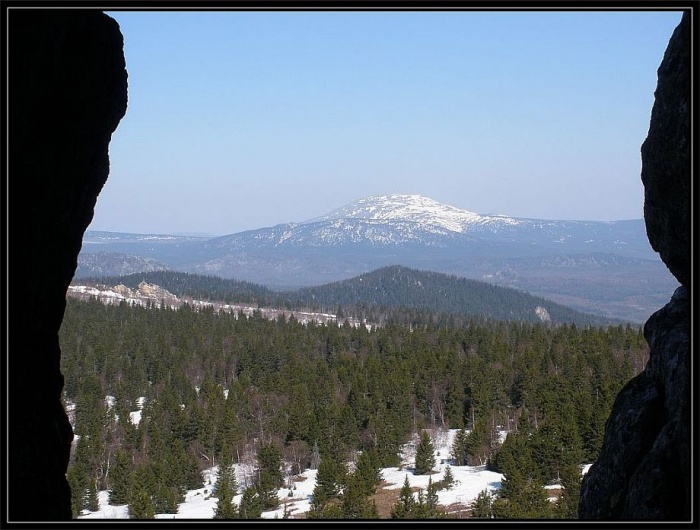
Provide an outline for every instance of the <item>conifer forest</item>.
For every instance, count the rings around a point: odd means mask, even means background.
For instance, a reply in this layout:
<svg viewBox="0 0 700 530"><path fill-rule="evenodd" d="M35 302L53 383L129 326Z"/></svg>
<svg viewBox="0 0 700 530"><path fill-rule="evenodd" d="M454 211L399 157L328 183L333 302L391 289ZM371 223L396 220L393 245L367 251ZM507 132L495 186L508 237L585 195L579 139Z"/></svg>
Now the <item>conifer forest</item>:
<svg viewBox="0 0 700 530"><path fill-rule="evenodd" d="M483 465L505 476L497 496L480 496L469 511L473 518L576 518L582 464L594 462L601 446L606 420L619 389L645 366L649 353L640 325L589 326L505 321L480 317L434 318L430 314L388 315L381 326L302 323L293 317L268 319L256 312L251 316L183 306L175 310L162 305L107 305L95 299L84 301L68 298L60 335L65 404L76 435L68 472L74 517L83 509L95 509L98 491L109 490L110 504L128 504L130 518L149 519L156 513L175 513L187 490L202 487L202 470L219 466L216 494L219 500L214 519L255 518L280 502L275 493L289 478L311 467L318 472L309 518L378 518L373 498L381 481L380 468L399 465L399 447L426 428L459 429L453 446L452 465ZM404 487L391 511L391 518L445 517L435 505L436 484L416 499ZM432 468L430 440L421 439L416 456L416 471ZM256 471L239 484L230 466L242 461L253 462ZM541 486L554 481L562 484L564 492L556 503L548 502ZM131 413L140 409L140 422L129 421ZM503 443L498 443L498 430L509 432ZM240 503L230 502L242 490Z"/></svg>

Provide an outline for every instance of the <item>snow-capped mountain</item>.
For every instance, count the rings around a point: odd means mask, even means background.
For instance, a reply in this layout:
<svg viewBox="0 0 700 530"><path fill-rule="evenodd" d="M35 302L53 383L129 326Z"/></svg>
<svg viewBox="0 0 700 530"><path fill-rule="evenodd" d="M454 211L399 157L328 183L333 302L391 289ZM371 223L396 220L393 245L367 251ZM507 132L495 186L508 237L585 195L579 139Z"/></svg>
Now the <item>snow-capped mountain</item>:
<svg viewBox="0 0 700 530"><path fill-rule="evenodd" d="M322 216L299 223L291 223L214 238L203 245L211 249L227 247L239 251L271 249L350 247L356 250L389 248L393 251L408 249L415 253L417 246L434 249L443 249L450 254L458 256L467 254L510 255L540 255L552 252L617 252L626 256L653 259L655 255L648 244L643 220L606 222L586 221L557 221L513 218L503 215L484 215L443 204L419 195L384 195L363 198Z"/></svg>
<svg viewBox="0 0 700 530"><path fill-rule="evenodd" d="M337 247L349 245L355 247L367 246L374 247L381 247L417 244L428 246L442 246L450 244L461 234L444 228L436 224L418 223L411 220L384 220L340 218L314 222L282 224L271 227L215 238L204 245L209 248L216 247L228 247L242 250L251 249L312 248Z"/></svg>
<svg viewBox="0 0 700 530"><path fill-rule="evenodd" d="M279 289L317 285L350 278L388 265L400 265L486 281L523 290L582 311L643 322L659 306L656 301L668 298L678 285L649 244L643 219L606 222L514 218L504 215L485 215L443 204L422 196L397 194L362 198L319 217L212 238L198 238L86 232L82 252L115 252L158 260L174 270L219 276L252 282Z"/></svg>
<svg viewBox="0 0 700 530"><path fill-rule="evenodd" d="M306 222L321 222L344 219L363 219L368 220L413 222L423 226L436 226L452 232L464 233L474 228L487 226L495 228L520 224L524 221L504 216L482 215L437 202L432 199L419 195L391 194L393 195L372 196L360 199L333 211L326 215Z"/></svg>

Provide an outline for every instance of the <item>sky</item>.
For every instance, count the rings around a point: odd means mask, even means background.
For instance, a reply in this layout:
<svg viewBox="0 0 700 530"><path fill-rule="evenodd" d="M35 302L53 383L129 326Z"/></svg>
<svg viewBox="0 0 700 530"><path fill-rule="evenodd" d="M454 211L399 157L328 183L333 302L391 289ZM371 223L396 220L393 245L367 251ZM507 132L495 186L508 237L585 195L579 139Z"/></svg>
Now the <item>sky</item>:
<svg viewBox="0 0 700 530"><path fill-rule="evenodd" d="M386 483L385 488L400 490L407 476L411 487L417 487L426 490L430 479L434 482L442 480L451 457L451 449L456 429L444 431L432 431L431 438L435 448L436 464L432 475L414 475L412 470L415 460L415 451L404 445L402 452L403 468L394 467L381 469L382 478ZM502 474L486 470L484 466L450 466L455 482L451 488L438 491L438 503L445 507L457 502L466 506L474 502L480 493L485 490L492 495L496 494L501 486ZM185 501L179 505L177 514L156 514L157 519L212 519L218 502L217 498L212 496L212 485L216 483L218 466L203 471L204 487L188 491L185 496ZM288 496L289 491L288 487L281 488L277 493L282 504L275 510L263 512L262 518L266 519L283 518L284 502L288 503L287 509L291 516L301 516L309 511L316 478L316 470L307 469L297 477L296 488L292 490L292 497ZM98 492L100 510L93 512L85 510L79 519L128 519L128 505L108 505L109 496L107 491ZM253 468L249 465L237 463L234 466L240 493L234 497L233 502L238 505L242 497L242 486L245 482L245 475L252 476ZM590 468L590 463L582 467L582 474L587 473ZM501 430L501 441L505 438L506 432ZM545 487L550 491L558 487ZM552 491L549 496L555 496L556 492ZM451 518L456 518L459 514L453 514ZM138 425L138 415L134 421ZM417 500L417 492L413 496Z"/></svg>
<svg viewBox="0 0 700 530"><path fill-rule="evenodd" d="M675 11L463 11L108 11L122 30L129 84L127 112L111 139L109 178L99 197L90 229L134 233L223 235L318 217L363 197L396 193L417 194L476 213L541 219L606 221L643 218L640 147L647 135L660 61L682 13Z"/></svg>

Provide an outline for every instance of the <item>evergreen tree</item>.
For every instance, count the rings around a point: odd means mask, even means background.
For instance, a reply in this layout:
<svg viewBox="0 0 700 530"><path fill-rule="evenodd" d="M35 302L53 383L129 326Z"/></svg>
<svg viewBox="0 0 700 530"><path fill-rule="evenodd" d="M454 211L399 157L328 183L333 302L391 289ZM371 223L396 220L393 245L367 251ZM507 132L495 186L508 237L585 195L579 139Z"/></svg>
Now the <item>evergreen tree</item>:
<svg viewBox="0 0 700 530"><path fill-rule="evenodd" d="M89 511L95 512L99 510L99 504L96 486L94 481L90 480L88 484L86 495L86 506Z"/></svg>
<svg viewBox="0 0 700 530"><path fill-rule="evenodd" d="M445 518L445 513L438 508L438 504L437 485L432 482L432 477L430 477L426 492L425 499L426 517L430 519L441 518Z"/></svg>
<svg viewBox="0 0 700 530"><path fill-rule="evenodd" d="M435 464L434 446L427 431L422 431L420 441L416 450L414 475L430 474Z"/></svg>
<svg viewBox="0 0 700 530"><path fill-rule="evenodd" d="M156 513L173 514L177 513L178 509L178 505L181 499L178 487L174 485L170 485L163 481L159 481L152 496L154 507Z"/></svg>
<svg viewBox="0 0 700 530"><path fill-rule="evenodd" d="M259 470L259 474L256 486L262 505L263 511L276 508L279 504L279 499L277 493L279 488L283 486L283 477L281 468L282 464L282 455L278 448L272 444L267 444L260 447L258 451Z"/></svg>
<svg viewBox="0 0 700 530"><path fill-rule="evenodd" d="M448 464L445 469L444 476L441 482L442 486L442 488L447 489L449 489L454 483L454 477L450 466Z"/></svg>
<svg viewBox="0 0 700 530"><path fill-rule="evenodd" d="M150 492L157 489L158 483L154 475L152 466L144 463L136 466L133 471L131 477L130 490L128 500L130 514L135 514L138 516L132 518L147 518L151 511L155 514L156 510L155 503ZM141 494L141 491L145 493L148 500Z"/></svg>
<svg viewBox="0 0 700 530"><path fill-rule="evenodd" d="M426 503L424 490L420 489L417 494L417 499L414 505L411 515L413 519L428 519L429 517L428 511Z"/></svg>
<svg viewBox="0 0 700 530"><path fill-rule="evenodd" d="M325 503L321 506L316 507L312 505L307 515L307 519L343 519L344 515L340 500L336 498L334 498Z"/></svg>
<svg viewBox="0 0 700 530"><path fill-rule="evenodd" d="M471 431L466 437L465 444L469 457L470 461L483 464L490 455L491 451L491 443L487 420L485 414L481 414L476 420Z"/></svg>
<svg viewBox="0 0 700 530"><path fill-rule="evenodd" d="M554 514L552 503L548 500L546 491L541 484L529 479L516 490L510 492L509 496L505 497L500 495L492 504L493 513L495 518L504 519L545 519L552 518Z"/></svg>
<svg viewBox="0 0 700 530"><path fill-rule="evenodd" d="M391 519L409 519L413 517L413 514L416 503L408 479L407 474L405 477L404 483L400 491L398 501L391 507Z"/></svg>
<svg viewBox="0 0 700 530"><path fill-rule="evenodd" d="M563 519L578 519L578 514L581 480L581 475L578 465L568 465L563 468L561 472L562 491L556 504L555 511L555 517Z"/></svg>
<svg viewBox="0 0 700 530"><path fill-rule="evenodd" d="M363 495L370 496L374 494L376 490L376 486L381 482L382 477L377 452L375 448L371 448L362 452L358 458L356 464L356 468L353 474L357 483L361 487Z"/></svg>
<svg viewBox="0 0 700 530"><path fill-rule="evenodd" d="M241 519L260 519L263 510L260 497L255 487L249 487L244 490L240 503L239 514Z"/></svg>
<svg viewBox="0 0 700 530"><path fill-rule="evenodd" d="M87 491L89 480L85 466L79 463L74 462L67 470L66 476L71 492L71 506L73 517L76 518L81 514L82 510L85 506L85 492Z"/></svg>
<svg viewBox="0 0 700 530"><path fill-rule="evenodd" d="M369 501L369 496L367 493L367 486L363 478L355 472L348 477L341 497L341 508L344 519L363 519L378 518L376 510L376 505Z"/></svg>
<svg viewBox="0 0 700 530"><path fill-rule="evenodd" d="M214 514L213 519L238 519L238 514L237 506L233 503L233 499L237 492L237 484L234 471L230 466L226 465L220 464L217 475L217 479L214 492L213 493L218 499L217 505Z"/></svg>
<svg viewBox="0 0 700 530"><path fill-rule="evenodd" d="M499 498L515 498L521 490L525 489L529 483L536 483L543 486L541 471L532 457L532 437L518 433L509 433L499 452L495 455L494 462L495 470L503 474Z"/></svg>
<svg viewBox="0 0 700 530"><path fill-rule="evenodd" d="M72 511L77 517L84 510L94 511L96 501L95 480L98 475L101 456L101 434L99 430L89 435L82 435L77 441L72 464L69 468L66 477L72 490Z"/></svg>
<svg viewBox="0 0 700 530"><path fill-rule="evenodd" d="M344 465L328 455L321 458L316 477L316 483L313 492L312 507L319 508L331 499L337 498L346 479L347 470Z"/></svg>
<svg viewBox="0 0 700 530"><path fill-rule="evenodd" d="M482 490L479 494L471 506L471 518L484 519L489 519L493 518L493 514L492 507L493 497L489 494L487 490Z"/></svg>
<svg viewBox="0 0 700 530"><path fill-rule="evenodd" d="M447 394L445 400L446 415L447 415L449 425L453 428L462 428L464 425L464 402L464 389L457 377L453 374L448 381Z"/></svg>
<svg viewBox="0 0 700 530"><path fill-rule="evenodd" d="M469 452L469 448L467 442L468 433L464 427L455 433L455 435L452 447L452 455L455 461L455 465L460 466L465 466L469 464L469 460L468 456Z"/></svg>
<svg viewBox="0 0 700 530"><path fill-rule="evenodd" d="M128 499L130 487L132 465L129 455L121 448L114 453L114 461L110 469L109 478L110 487L109 492L109 503L112 505L122 505L128 503Z"/></svg>
<svg viewBox="0 0 700 530"><path fill-rule="evenodd" d="M155 509L151 498L145 488L140 487L131 493L128 511L130 519L155 519Z"/></svg>
<svg viewBox="0 0 700 530"><path fill-rule="evenodd" d="M515 518L530 519L547 519L553 517L553 505L548 499L547 493L542 485L533 481L528 483L527 487L515 498L513 503L518 508L515 514Z"/></svg>

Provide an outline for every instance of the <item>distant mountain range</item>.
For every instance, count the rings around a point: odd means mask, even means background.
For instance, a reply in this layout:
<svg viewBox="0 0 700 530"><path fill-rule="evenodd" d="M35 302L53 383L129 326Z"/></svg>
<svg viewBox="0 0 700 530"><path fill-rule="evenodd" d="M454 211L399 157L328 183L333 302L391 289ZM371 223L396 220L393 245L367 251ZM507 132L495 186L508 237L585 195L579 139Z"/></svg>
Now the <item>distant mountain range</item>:
<svg viewBox="0 0 700 530"><path fill-rule="evenodd" d="M127 275L136 272L143 272L163 270L167 270L169 266L154 259L135 256L114 252L95 252L93 253L81 253L79 257L77 269L75 275L77 277L83 277L89 275Z"/></svg>
<svg viewBox="0 0 700 530"><path fill-rule="evenodd" d="M364 198L319 217L298 223L289 223L213 238L149 234L130 234L86 231L77 276L106 275L118 260L111 253L151 260L143 265L244 280L279 290L318 285L346 279L391 265L400 265L485 281L522 290L582 311L642 323L650 314L664 305L678 284L649 245L643 219L607 222L591 221L562 221L514 218L503 215L482 215L439 203L418 195L384 195ZM88 255L102 252L102 258Z"/></svg>

